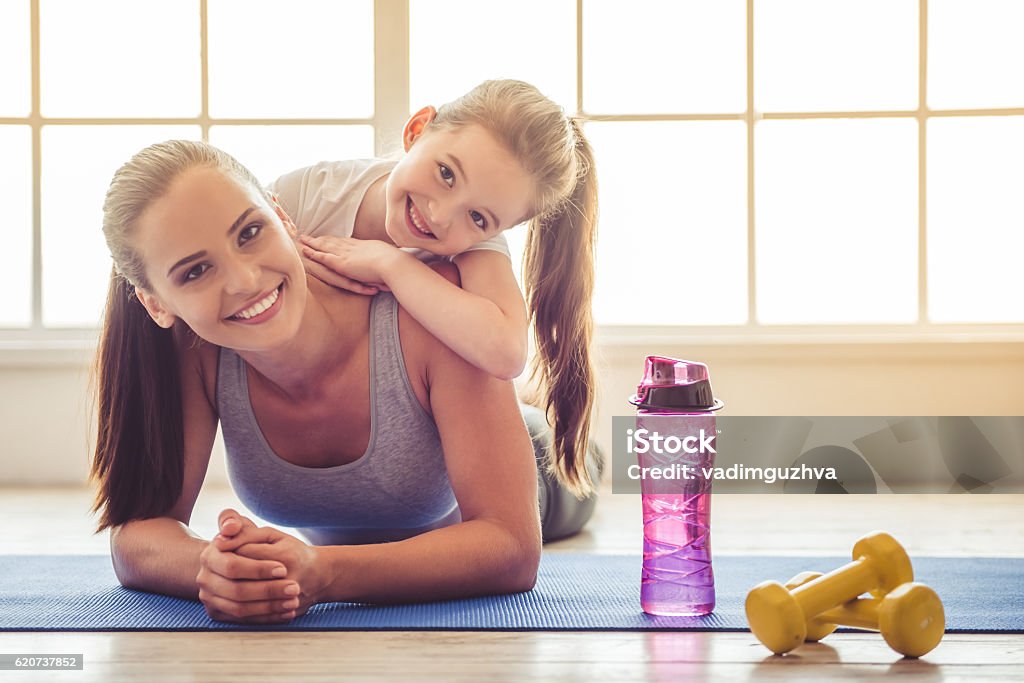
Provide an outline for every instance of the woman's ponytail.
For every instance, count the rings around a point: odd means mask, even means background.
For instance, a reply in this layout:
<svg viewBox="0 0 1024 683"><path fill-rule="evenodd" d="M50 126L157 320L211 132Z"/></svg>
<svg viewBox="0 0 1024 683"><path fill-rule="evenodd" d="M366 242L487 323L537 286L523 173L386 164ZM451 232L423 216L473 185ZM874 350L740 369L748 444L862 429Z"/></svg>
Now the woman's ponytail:
<svg viewBox="0 0 1024 683"><path fill-rule="evenodd" d="M180 379L173 331L156 325L136 297L133 285L112 269L107 297L105 320L100 339L95 370L97 400L97 439L90 477L98 485L92 511L100 513L97 532L133 520L166 515L180 496L183 484L183 428Z"/></svg>

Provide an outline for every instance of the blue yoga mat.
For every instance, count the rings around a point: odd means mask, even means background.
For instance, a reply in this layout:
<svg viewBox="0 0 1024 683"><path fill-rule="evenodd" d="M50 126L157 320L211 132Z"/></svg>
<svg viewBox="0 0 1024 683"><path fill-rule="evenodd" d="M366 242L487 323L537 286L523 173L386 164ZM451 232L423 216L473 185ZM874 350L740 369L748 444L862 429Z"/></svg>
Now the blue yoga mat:
<svg viewBox="0 0 1024 683"><path fill-rule="evenodd" d="M639 609L640 556L636 555L600 555L558 551L543 554L537 585L530 593L396 606L377 606L347 603L327 603L314 606L307 614L283 626L243 626L211 621L199 602L126 589L118 584L107 556L0 556L0 631L41 630L383 630L648 630L747 631L743 605L747 591L765 578L784 581L803 570L828 571L848 562L849 558L718 556L714 561L717 596L717 609L706 617L651 617ZM915 578L933 587L945 603L947 633L1024 633L1024 558L920 558L914 558Z"/></svg>

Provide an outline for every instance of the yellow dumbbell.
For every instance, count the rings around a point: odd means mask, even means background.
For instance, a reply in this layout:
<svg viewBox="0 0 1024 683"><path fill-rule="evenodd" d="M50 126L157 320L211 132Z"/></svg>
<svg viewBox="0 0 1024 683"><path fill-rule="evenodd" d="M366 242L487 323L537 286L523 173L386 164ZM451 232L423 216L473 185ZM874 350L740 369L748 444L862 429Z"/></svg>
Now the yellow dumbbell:
<svg viewBox="0 0 1024 683"><path fill-rule="evenodd" d="M944 635L944 609L941 600L933 590L924 584L913 582L900 585L881 599L873 598L858 598L824 612L808 620L806 642L815 642L832 633L840 625L880 631L881 635L893 650L908 657L920 657L936 647ZM791 590L820 576L818 572L804 572L794 577L784 585Z"/></svg>
<svg viewBox="0 0 1024 683"><path fill-rule="evenodd" d="M912 565L904 549L892 536L883 532L873 532L856 541L852 553L853 561L833 571L802 584L790 591L778 581L766 581L754 587L746 598L746 613L752 632L764 645L777 654L788 652L803 643L807 635L807 622L823 612L847 602L866 592L882 597L902 584L913 581Z"/></svg>
<svg viewBox="0 0 1024 683"><path fill-rule="evenodd" d="M806 623L806 629L805 642L817 642L829 635L836 629L838 624L826 622L816 617L810 617ZM791 592L798 587L824 575L820 572L806 571L795 576L784 584L785 588Z"/></svg>

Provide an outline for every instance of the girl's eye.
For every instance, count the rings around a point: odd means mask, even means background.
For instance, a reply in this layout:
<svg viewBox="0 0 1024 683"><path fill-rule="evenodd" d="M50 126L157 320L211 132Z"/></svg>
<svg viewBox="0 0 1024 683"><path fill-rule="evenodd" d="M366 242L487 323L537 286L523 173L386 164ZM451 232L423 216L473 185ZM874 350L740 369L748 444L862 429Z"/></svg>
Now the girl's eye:
<svg viewBox="0 0 1024 683"><path fill-rule="evenodd" d="M258 223L254 223L242 229L239 234L239 238L248 241L256 237L261 230L262 226Z"/></svg>
<svg viewBox="0 0 1024 683"><path fill-rule="evenodd" d="M454 184L454 174L450 168L443 164L439 164L439 171L441 179L450 187Z"/></svg>
<svg viewBox="0 0 1024 683"><path fill-rule="evenodd" d="M469 212L471 218L476 225L482 230L486 230L487 226L487 222L484 216L478 212L474 210Z"/></svg>
<svg viewBox="0 0 1024 683"><path fill-rule="evenodd" d="M199 278L210 266L207 264L198 264L187 271L183 278L183 282L189 282Z"/></svg>

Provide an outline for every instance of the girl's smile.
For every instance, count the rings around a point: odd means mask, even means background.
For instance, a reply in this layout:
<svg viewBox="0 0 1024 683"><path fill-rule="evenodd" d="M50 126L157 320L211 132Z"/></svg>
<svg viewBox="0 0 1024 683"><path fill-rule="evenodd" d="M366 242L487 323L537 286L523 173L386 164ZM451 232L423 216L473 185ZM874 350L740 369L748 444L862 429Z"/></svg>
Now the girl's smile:
<svg viewBox="0 0 1024 683"><path fill-rule="evenodd" d="M411 196L407 196L407 212L406 210L407 225L415 238L436 240L438 239L431 228L429 223L412 200Z"/></svg>

